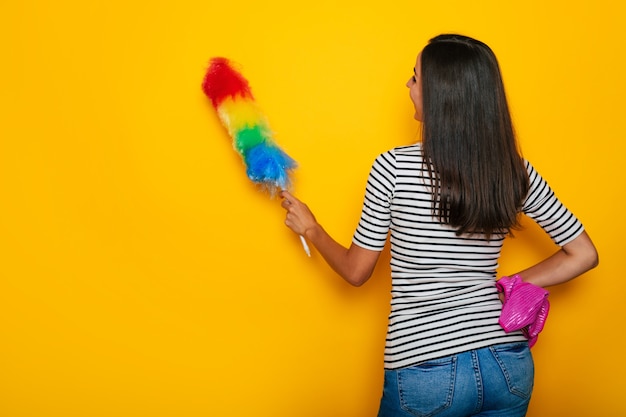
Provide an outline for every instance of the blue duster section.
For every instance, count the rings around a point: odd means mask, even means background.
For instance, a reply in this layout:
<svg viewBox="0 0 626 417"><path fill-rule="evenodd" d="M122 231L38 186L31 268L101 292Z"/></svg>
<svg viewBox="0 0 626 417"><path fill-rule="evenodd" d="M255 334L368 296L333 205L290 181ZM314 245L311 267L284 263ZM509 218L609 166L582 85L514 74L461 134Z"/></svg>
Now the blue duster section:
<svg viewBox="0 0 626 417"><path fill-rule="evenodd" d="M248 177L254 182L258 183L267 188L272 194L283 189L288 189L290 182L288 171L295 168L297 166L296 162L277 146L273 143L263 142L248 149L244 156L245 163L247 168L246 172Z"/></svg>

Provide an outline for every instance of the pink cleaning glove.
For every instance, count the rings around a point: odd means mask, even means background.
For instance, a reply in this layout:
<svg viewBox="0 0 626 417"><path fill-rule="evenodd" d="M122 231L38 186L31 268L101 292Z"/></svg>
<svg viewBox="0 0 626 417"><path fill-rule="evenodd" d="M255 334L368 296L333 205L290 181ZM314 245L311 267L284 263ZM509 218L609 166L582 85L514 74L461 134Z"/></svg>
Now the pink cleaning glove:
<svg viewBox="0 0 626 417"><path fill-rule="evenodd" d="M499 324L507 333L521 329L524 334L529 340L529 346L532 347L536 342L538 335L542 330L548 315L549 310L548 291L540 287L522 281L518 274L511 277L503 277L495 283L499 293L504 293L503 307L499 320Z"/></svg>

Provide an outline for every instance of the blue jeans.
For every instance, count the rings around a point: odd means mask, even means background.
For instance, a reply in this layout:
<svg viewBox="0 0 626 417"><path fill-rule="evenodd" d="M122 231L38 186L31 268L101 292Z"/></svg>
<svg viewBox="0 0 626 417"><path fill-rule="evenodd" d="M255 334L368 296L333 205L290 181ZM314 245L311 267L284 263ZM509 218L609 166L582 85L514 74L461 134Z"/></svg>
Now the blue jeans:
<svg viewBox="0 0 626 417"><path fill-rule="evenodd" d="M396 370L385 370L384 389L378 417L461 417L478 416L501 417L523 417L526 413L533 387L534 375L534 364L527 342L521 342L496 345L421 363L415 366Z"/></svg>

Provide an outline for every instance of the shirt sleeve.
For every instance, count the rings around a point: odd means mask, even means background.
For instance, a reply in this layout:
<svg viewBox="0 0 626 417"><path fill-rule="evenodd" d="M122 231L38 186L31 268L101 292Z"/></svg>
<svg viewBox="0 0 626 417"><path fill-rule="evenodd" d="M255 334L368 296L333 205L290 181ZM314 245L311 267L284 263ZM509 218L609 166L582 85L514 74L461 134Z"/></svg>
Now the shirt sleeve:
<svg viewBox="0 0 626 417"><path fill-rule="evenodd" d="M534 220L551 238L557 245L562 246L570 242L580 235L585 230L580 221L562 204L548 184L527 160L526 167L528 172L530 185L529 192L522 209L523 213Z"/></svg>
<svg viewBox="0 0 626 417"><path fill-rule="evenodd" d="M362 211L359 223L353 237L353 243L366 249L377 251L382 251L385 245L391 222L391 205L395 181L396 161L394 152L392 150L378 156L375 160L373 164L368 177Z"/></svg>

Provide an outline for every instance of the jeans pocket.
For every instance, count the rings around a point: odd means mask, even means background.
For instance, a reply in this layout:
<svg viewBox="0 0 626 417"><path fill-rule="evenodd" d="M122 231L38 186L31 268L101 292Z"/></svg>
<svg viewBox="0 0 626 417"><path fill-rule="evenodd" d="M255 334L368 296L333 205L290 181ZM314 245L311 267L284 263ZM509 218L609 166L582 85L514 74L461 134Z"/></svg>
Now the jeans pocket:
<svg viewBox="0 0 626 417"><path fill-rule="evenodd" d="M398 371L398 387L401 407L408 412L419 417L426 417L433 416L451 406L453 396L456 371L456 357L447 357L440 359L429 361Z"/></svg>
<svg viewBox="0 0 626 417"><path fill-rule="evenodd" d="M522 343L512 343L493 346L490 348L494 357L498 364L506 380L509 391L513 394L525 399L529 399L533 389L534 379L534 364L527 341Z"/></svg>

